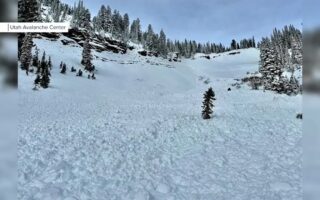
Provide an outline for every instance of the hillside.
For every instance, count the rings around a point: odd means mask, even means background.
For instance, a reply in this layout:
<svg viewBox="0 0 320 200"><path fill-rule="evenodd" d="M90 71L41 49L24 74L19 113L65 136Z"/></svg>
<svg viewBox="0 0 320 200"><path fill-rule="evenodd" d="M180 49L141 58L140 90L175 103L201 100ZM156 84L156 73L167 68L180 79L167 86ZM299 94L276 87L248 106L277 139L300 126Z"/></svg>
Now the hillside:
<svg viewBox="0 0 320 200"><path fill-rule="evenodd" d="M270 91L252 90L245 84L238 88L231 86L248 73L258 71L259 51L254 48L238 50L240 54L232 55L228 52L210 55L210 59L203 58L203 54L197 54L194 59L184 59L180 62L170 62L166 59L140 56L135 49L128 49L126 54L116 54L110 51L94 52L93 64L97 67L96 80L90 80L85 77L77 77L69 71L72 65L77 69L82 68L80 64L82 47L76 42L71 45L64 45L62 40L72 40L63 35L56 41L43 38L33 39L38 48L51 56L53 65L50 88L32 91L35 74L25 75L24 71L19 70L19 77L20 113L18 155L18 199L60 200L105 199L161 200L166 199L234 199L302 199L301 176L301 131L302 121L295 118L296 114L301 112L301 95L294 96L280 95ZM210 86L215 90L216 97L213 120L203 120L201 116L202 95ZM59 66L62 60L68 67L66 75L60 74Z"/></svg>

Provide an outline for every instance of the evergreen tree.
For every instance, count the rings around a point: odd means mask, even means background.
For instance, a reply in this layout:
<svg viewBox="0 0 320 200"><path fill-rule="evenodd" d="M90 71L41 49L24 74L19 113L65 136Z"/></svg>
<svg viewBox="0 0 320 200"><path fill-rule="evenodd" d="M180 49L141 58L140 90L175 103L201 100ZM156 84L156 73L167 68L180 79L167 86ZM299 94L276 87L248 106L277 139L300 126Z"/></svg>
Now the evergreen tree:
<svg viewBox="0 0 320 200"><path fill-rule="evenodd" d="M133 21L130 29L130 39L134 42L141 42L141 34L142 36L140 21L141 20L137 19ZM140 40L139 38L140 35Z"/></svg>
<svg viewBox="0 0 320 200"><path fill-rule="evenodd" d="M95 23L97 31L98 30L102 30L106 32L111 32L112 23L111 18L111 7L110 9L109 5L107 9L104 5L102 5L98 13L98 16L96 18L96 23Z"/></svg>
<svg viewBox="0 0 320 200"><path fill-rule="evenodd" d="M90 22L91 18L91 16L90 11L86 8L84 7L83 0L79 0L78 5L75 5L73 9L74 11L72 18L71 25L72 27L81 28L85 28L90 31L91 27L87 25Z"/></svg>
<svg viewBox="0 0 320 200"><path fill-rule="evenodd" d="M123 36L123 40L126 41L129 39L129 30L130 22L129 15L126 13L123 18L122 28Z"/></svg>
<svg viewBox="0 0 320 200"><path fill-rule="evenodd" d="M122 33L121 35L123 21L122 17L119 12L120 11L114 10L112 17L112 32L113 36L117 38L121 38Z"/></svg>
<svg viewBox="0 0 320 200"><path fill-rule="evenodd" d="M43 54L40 64L40 70L41 68L40 72L43 73L47 66L46 58L46 54L44 50Z"/></svg>
<svg viewBox="0 0 320 200"><path fill-rule="evenodd" d="M210 119L211 117L212 112L213 114L213 106L214 108L213 101L217 100L215 98L215 94L212 88L211 87L205 92L204 97L204 99L202 109L203 109L202 114L203 119Z"/></svg>
<svg viewBox="0 0 320 200"><path fill-rule="evenodd" d="M93 58L91 53L90 36L91 31L90 30L90 25L88 20L85 20L85 24L86 30L85 36L86 38L84 42L83 47L82 57L81 64L84 65L85 69L86 70L90 72L94 70L94 68L91 61L92 61Z"/></svg>
<svg viewBox="0 0 320 200"><path fill-rule="evenodd" d="M48 65L49 69L52 70L52 65L51 56L49 56Z"/></svg>
<svg viewBox="0 0 320 200"><path fill-rule="evenodd" d="M36 79L34 81L34 90L36 90L39 85L41 81L41 78L39 74L37 74Z"/></svg>
<svg viewBox="0 0 320 200"><path fill-rule="evenodd" d="M99 11L95 21L96 26L94 26L98 29L96 30L104 30L105 32L106 28L106 26L105 28L107 18L106 13L107 11L105 6L103 5L102 5Z"/></svg>
<svg viewBox="0 0 320 200"><path fill-rule="evenodd" d="M39 59L38 62L36 74L40 74L41 72L41 61Z"/></svg>
<svg viewBox="0 0 320 200"><path fill-rule="evenodd" d="M21 69L26 70L27 75L28 75L29 67L31 63L32 57L32 44L33 46L32 39L32 35L30 34L26 34L23 40L23 43L21 49L21 55L20 59L21 63Z"/></svg>
<svg viewBox="0 0 320 200"><path fill-rule="evenodd" d="M291 56L292 60L292 64L296 66L302 66L303 61L302 50L302 39L298 37L297 38L293 36L291 38L291 43L292 51Z"/></svg>
<svg viewBox="0 0 320 200"><path fill-rule="evenodd" d="M89 71L89 72L93 71L92 58L93 58L91 52L90 40L88 36L87 37L85 41L83 46L82 59L81 64L85 66L85 70Z"/></svg>
<svg viewBox="0 0 320 200"><path fill-rule="evenodd" d="M55 6L52 7L52 11L53 21L56 22L60 22L62 18L61 17L62 8L60 3L59 2L55 0L53 5Z"/></svg>
<svg viewBox="0 0 320 200"><path fill-rule="evenodd" d="M41 77L40 85L44 88L45 88L45 89L49 87L50 79L50 72L48 67L47 64L43 71Z"/></svg>
<svg viewBox="0 0 320 200"><path fill-rule="evenodd" d="M260 50L260 68L259 70L263 77L264 81L265 89L271 89L272 85L271 85L274 80L275 80L276 76L280 74L279 67L276 56L275 55L275 51L269 38L262 38Z"/></svg>
<svg viewBox="0 0 320 200"><path fill-rule="evenodd" d="M300 64L302 64L302 36L300 30L296 29L292 26L285 26L282 30L274 29L272 34L270 38L263 38L261 42L258 45L260 49L260 71L262 75L263 83L265 89L275 91L279 93L285 93L289 95L293 94L297 94L301 89L298 82L294 76L292 76L289 80L286 76L282 76L284 71L289 71L293 74L296 68L294 64L298 62L293 58L300 58ZM290 57L289 50L291 48L291 55ZM255 44L254 38L252 40Z"/></svg>
<svg viewBox="0 0 320 200"><path fill-rule="evenodd" d="M41 71L40 69L40 81L37 79L35 80L39 81L41 87L46 88L48 88L50 81L50 77L51 75L50 70L48 64L48 62L46 60L46 54L44 51L43 54L40 64Z"/></svg>
<svg viewBox="0 0 320 200"><path fill-rule="evenodd" d="M36 46L35 48L35 53L32 60L32 66L36 67L37 68L38 68L39 54L39 50Z"/></svg>
<svg viewBox="0 0 320 200"><path fill-rule="evenodd" d="M231 50L233 50L237 49L237 44L236 40L233 39L231 43Z"/></svg>
<svg viewBox="0 0 320 200"><path fill-rule="evenodd" d="M113 28L112 25L112 10L109 5L108 7L107 5L107 10L106 15L107 13L107 17L106 24L107 22L106 27L106 31L110 33L111 33Z"/></svg>
<svg viewBox="0 0 320 200"><path fill-rule="evenodd" d="M38 22L40 19L40 7L38 1L39 0L18 0L18 21L21 22Z"/></svg>
<svg viewBox="0 0 320 200"><path fill-rule="evenodd" d="M67 67L65 63L62 65L62 68L60 72L60 73L65 74L67 70Z"/></svg>
<svg viewBox="0 0 320 200"><path fill-rule="evenodd" d="M83 70L79 69L76 75L77 76L82 77L83 72L81 71Z"/></svg>
<svg viewBox="0 0 320 200"><path fill-rule="evenodd" d="M154 35L155 35L151 24L149 24L148 27L148 31L146 33L146 42L145 46L146 46L148 50L153 50L154 48Z"/></svg>
<svg viewBox="0 0 320 200"><path fill-rule="evenodd" d="M256 44L254 36L252 39L252 47L255 48L256 48Z"/></svg>

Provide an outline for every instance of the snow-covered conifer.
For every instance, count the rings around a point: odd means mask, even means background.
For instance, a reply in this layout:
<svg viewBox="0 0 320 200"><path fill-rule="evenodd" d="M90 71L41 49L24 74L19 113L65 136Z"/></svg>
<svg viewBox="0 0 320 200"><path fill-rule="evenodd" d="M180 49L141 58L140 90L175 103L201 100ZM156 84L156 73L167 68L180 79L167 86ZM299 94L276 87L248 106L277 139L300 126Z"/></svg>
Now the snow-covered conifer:
<svg viewBox="0 0 320 200"><path fill-rule="evenodd" d="M39 54L39 50L36 46L35 48L35 53L32 59L32 66L36 67L37 68L38 68Z"/></svg>
<svg viewBox="0 0 320 200"><path fill-rule="evenodd" d="M21 69L26 70L27 75L28 73L29 67L31 63L32 59L32 36L29 32L28 34L26 34L23 40L23 43L21 49L21 55L20 59L21 63Z"/></svg>
<svg viewBox="0 0 320 200"><path fill-rule="evenodd" d="M85 70L89 71L89 72L93 71L93 67L92 62L91 62L93 58L91 52L90 40L89 37L87 37L83 45L82 59L81 64L85 66Z"/></svg>
<svg viewBox="0 0 320 200"><path fill-rule="evenodd" d="M49 70L52 70L52 65L51 56L49 56L48 65Z"/></svg>
<svg viewBox="0 0 320 200"><path fill-rule="evenodd" d="M67 67L65 63L62 65L62 67L60 73L65 74L67 70Z"/></svg>
<svg viewBox="0 0 320 200"><path fill-rule="evenodd" d="M212 112L213 114L213 110L212 110L214 106L213 101L217 100L215 98L215 94L212 88L210 87L205 93L203 99L204 97L203 103L202 110L203 108L202 115L203 119L210 119L211 117Z"/></svg>

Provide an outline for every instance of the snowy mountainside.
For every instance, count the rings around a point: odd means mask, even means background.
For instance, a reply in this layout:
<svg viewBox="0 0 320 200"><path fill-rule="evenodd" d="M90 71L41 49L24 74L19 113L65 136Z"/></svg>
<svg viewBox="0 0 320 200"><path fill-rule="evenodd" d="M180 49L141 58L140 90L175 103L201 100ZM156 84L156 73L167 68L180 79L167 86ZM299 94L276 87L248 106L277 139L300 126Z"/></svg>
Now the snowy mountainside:
<svg viewBox="0 0 320 200"><path fill-rule="evenodd" d="M209 60L196 55L194 60L184 59L180 62L170 62L166 59L142 56L137 53L138 49L128 50L126 54L117 54L106 51L98 52L93 50L97 80L90 80L85 77L77 77L69 71L72 66L83 69L80 64L82 48L78 43L71 45L64 45L61 41L69 38L62 36L55 41L43 38L34 39L35 46L52 58L53 67L50 88L32 91L35 75L26 76L24 72L19 69L20 118L18 152L18 198L46 200L85 199L97 200L104 199L142 200L185 199L216 200L231 199L239 200L250 199L302 199L301 176L301 121L296 119L296 114L300 112L301 95L294 96L280 95L267 91L252 90L244 84L240 89L230 86L238 79L244 77L248 71L258 71L259 50L253 48L240 50L240 54L231 55L227 53L219 54ZM202 94L211 86L216 93L214 116L213 120L202 120L201 115ZM59 66L62 60L69 67L66 74L60 74Z"/></svg>

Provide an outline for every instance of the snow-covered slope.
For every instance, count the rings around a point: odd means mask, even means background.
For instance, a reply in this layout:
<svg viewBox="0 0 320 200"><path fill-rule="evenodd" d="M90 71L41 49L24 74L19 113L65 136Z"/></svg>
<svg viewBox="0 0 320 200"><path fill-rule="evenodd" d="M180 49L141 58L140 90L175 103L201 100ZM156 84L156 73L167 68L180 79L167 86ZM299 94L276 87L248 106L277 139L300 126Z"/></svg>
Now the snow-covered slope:
<svg viewBox="0 0 320 200"><path fill-rule="evenodd" d="M78 46L65 46L59 41L54 42L42 39L35 39L35 44L53 58L53 65L51 87L47 90L32 91L34 75L26 76L24 72L19 71L20 115L20 135L18 147L18 199L56 200L87 199L93 200L110 199L139 200L202 199L229 200L266 199L270 200L283 199L302 199L301 178L301 121L296 119L296 114L301 111L301 96L290 97L267 92L250 90L247 86L237 89L230 86L236 79L244 77L248 71L258 70L259 51L255 49L240 50L240 54L232 55L222 54L210 60L198 57L193 60L184 58L181 63L170 62L164 59L139 56L135 50L123 55L105 52L99 53L95 52L96 80L88 80L85 76L81 78L70 72L71 65L79 69L82 49ZM217 97L213 120L202 120L201 115L202 94L212 85ZM59 74L59 65L62 60L69 68L66 75ZM232 91L226 91L230 87Z"/></svg>

